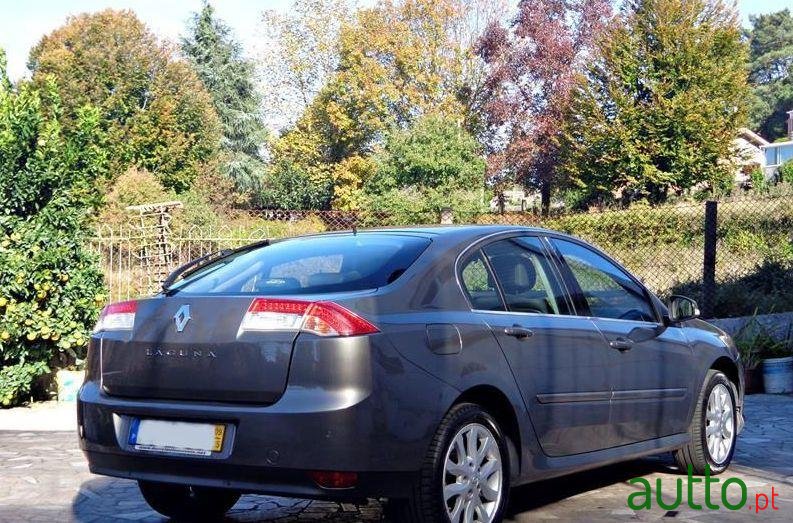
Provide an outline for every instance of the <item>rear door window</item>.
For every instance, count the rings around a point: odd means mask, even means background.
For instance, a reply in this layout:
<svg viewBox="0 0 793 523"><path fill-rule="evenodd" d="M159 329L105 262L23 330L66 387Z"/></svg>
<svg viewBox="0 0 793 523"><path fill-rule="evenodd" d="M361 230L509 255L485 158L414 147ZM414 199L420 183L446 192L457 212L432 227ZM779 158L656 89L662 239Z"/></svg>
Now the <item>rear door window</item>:
<svg viewBox="0 0 793 523"><path fill-rule="evenodd" d="M244 294L289 295L314 294L375 289L393 282L412 265L430 243L429 239L411 235L361 233L356 235L333 235L290 239L253 250L232 255L210 264L171 287L179 292L199 294Z"/></svg>
<svg viewBox="0 0 793 523"><path fill-rule="evenodd" d="M539 238L529 236L502 240L489 244L483 249L489 261L503 292L507 307L511 311L523 313L548 314L566 314L567 310L563 291L555 277L553 270Z"/></svg>
<svg viewBox="0 0 793 523"><path fill-rule="evenodd" d="M463 289L467 296L473 309L487 311L504 311L505 307L496 286L495 281L481 253L477 251L467 258L461 266L460 273Z"/></svg>

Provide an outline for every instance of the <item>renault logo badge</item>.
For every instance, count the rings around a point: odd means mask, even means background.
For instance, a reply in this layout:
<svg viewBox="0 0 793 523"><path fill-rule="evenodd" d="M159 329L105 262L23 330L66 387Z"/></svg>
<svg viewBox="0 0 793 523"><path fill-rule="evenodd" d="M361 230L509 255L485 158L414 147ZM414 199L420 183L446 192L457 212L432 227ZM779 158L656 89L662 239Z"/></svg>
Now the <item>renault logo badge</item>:
<svg viewBox="0 0 793 523"><path fill-rule="evenodd" d="M177 332L182 332L187 324L191 320L190 312L190 308L188 304L183 304L179 309L174 316L175 324Z"/></svg>

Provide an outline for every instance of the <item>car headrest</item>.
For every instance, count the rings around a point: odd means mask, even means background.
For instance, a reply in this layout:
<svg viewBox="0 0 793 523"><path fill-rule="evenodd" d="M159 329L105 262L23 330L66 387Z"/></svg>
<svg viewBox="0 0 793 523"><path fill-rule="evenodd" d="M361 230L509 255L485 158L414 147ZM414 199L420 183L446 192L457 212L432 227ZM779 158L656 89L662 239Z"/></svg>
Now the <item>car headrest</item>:
<svg viewBox="0 0 793 523"><path fill-rule="evenodd" d="M502 284L508 289L523 288L533 288L536 282L536 271L531 261L520 256L511 255L495 256L491 260L495 271L502 280Z"/></svg>
<svg viewBox="0 0 793 523"><path fill-rule="evenodd" d="M521 259L515 266L515 285L520 287L533 288L536 282L536 271L533 265L530 261Z"/></svg>

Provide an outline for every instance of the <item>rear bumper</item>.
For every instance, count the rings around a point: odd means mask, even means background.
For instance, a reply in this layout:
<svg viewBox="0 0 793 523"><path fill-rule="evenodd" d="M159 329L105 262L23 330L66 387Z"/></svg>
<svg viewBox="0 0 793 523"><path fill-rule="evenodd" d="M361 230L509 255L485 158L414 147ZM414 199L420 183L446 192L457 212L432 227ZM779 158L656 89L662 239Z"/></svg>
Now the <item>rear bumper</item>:
<svg viewBox="0 0 793 523"><path fill-rule="evenodd" d="M380 338L376 347L363 347L372 356L370 371L355 378L356 385L338 386L328 381L312 387L301 376L301 352L316 355L311 347L297 348L289 385L277 403L264 406L241 404L123 398L108 395L102 391L99 380L92 377L81 388L78 399L78 421L81 444L93 473L126 478L228 488L248 492L335 499L349 499L365 497L401 497L407 493L415 473L420 467L438 423L457 394L456 390L433 378L404 360ZM200 457L159 454L137 450L128 445L130 424L135 417L226 424L227 432L223 450L208 457ZM321 488L308 478L307 471L344 471L359 473L357 488L338 490ZM315 381L323 366L315 363L311 374Z"/></svg>
<svg viewBox="0 0 793 523"><path fill-rule="evenodd" d="M109 397L101 393L96 383L89 382L81 389L78 406L80 443L93 473L126 478L228 488L244 491L293 496L342 499L375 496L399 496L405 479L411 478L426 450L424 438L402 439L378 433L369 401L365 400L350 407L332 411L286 412L270 407L234 406L129 400ZM139 451L128 445L130 422L136 417L198 422L226 423L227 429L223 450L208 457L183 456ZM318 470L359 472L358 488L338 490L321 488L308 478L307 472Z"/></svg>
<svg viewBox="0 0 793 523"><path fill-rule="evenodd" d="M346 501L358 501L365 498L376 497L407 498L417 475L411 472L363 472L358 474L358 481L356 487L341 489L328 489L322 488L309 479L305 471L266 467L201 462L197 460L177 459L162 457L143 457L86 451L90 471L95 474L131 479L229 489L244 492L292 497Z"/></svg>

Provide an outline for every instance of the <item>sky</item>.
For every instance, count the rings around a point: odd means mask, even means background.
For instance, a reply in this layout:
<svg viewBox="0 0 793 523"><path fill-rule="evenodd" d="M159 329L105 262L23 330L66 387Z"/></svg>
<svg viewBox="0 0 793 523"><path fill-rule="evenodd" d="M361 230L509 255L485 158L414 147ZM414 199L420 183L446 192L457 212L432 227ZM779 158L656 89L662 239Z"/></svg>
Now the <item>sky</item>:
<svg viewBox="0 0 793 523"><path fill-rule="evenodd" d="M175 41L184 30L185 24L193 12L199 10L203 0L0 0L0 47L4 48L7 54L9 75L14 81L27 74L26 62L30 48L38 42L41 37L63 24L68 16L107 8L132 9L159 37ZM256 46L256 36L261 12L267 9L287 11L292 0L216 0L211 2L217 13L233 30L248 52L253 53ZM743 23L748 24L748 16L776 11L786 8L793 8L793 0L737 0Z"/></svg>

